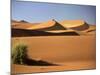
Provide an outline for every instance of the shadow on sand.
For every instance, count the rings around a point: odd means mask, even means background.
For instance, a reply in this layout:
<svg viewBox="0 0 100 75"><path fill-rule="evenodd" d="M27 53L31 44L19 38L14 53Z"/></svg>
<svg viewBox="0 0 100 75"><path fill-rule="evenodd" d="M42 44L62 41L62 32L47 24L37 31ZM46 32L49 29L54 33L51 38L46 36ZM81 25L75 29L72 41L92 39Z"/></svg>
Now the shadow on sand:
<svg viewBox="0 0 100 75"><path fill-rule="evenodd" d="M12 35L10 36L15 37L23 37L36 36L70 36L68 35L72 36L70 35L75 36L79 36L79 34L75 32L68 32L56 33L52 33L43 31L33 30L20 29L16 29L12 28Z"/></svg>
<svg viewBox="0 0 100 75"><path fill-rule="evenodd" d="M24 62L23 65L32 66L60 66L58 64L54 64L46 61L40 60L36 61L38 60L29 59L31 58L27 58L23 60L25 61Z"/></svg>

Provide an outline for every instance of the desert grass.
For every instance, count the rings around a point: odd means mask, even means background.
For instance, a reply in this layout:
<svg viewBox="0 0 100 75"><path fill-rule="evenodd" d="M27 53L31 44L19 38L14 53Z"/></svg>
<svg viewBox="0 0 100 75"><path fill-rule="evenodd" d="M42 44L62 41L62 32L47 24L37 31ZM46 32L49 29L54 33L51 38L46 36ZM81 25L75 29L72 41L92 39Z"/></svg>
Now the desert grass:
<svg viewBox="0 0 100 75"><path fill-rule="evenodd" d="M24 62L27 57L27 45L23 44L19 44L15 45L12 49L12 63L17 64L24 64Z"/></svg>

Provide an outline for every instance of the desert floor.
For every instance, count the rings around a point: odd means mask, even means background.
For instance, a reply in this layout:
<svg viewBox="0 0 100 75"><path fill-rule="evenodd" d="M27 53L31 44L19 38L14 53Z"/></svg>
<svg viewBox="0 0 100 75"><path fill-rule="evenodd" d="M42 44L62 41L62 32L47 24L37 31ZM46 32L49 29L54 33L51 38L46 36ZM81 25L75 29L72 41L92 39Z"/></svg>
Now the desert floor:
<svg viewBox="0 0 100 75"><path fill-rule="evenodd" d="M13 37L12 40L12 46L13 46L19 43L23 43L27 45L28 47L28 54L31 59L40 60L42 60L57 64L59 64L59 66L30 66L20 65L12 64L12 73L30 73L43 72L60 71L66 71L73 70L90 69L95 69L96 67L96 48L95 39L95 35L82 35L80 36L40 36L36 37L38 36L30 37Z"/></svg>

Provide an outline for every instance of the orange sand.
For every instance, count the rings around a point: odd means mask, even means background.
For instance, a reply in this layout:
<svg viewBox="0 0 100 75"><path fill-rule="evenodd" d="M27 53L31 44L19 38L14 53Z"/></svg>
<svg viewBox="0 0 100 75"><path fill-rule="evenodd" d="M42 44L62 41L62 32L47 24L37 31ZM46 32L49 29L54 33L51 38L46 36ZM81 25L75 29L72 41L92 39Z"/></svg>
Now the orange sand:
<svg viewBox="0 0 100 75"><path fill-rule="evenodd" d="M24 43L28 45L28 54L30 58L37 60L43 60L54 63L62 65L60 66L53 66L47 67L45 66L43 67L39 66L38 67L36 66L27 66L21 65L23 66L17 65L13 65L12 67L13 71L11 72L16 73L22 73L37 72L41 72L54 71L69 70L86 69L94 69L96 64L95 62L96 58L94 57L96 57L95 42L95 36L91 35L93 36L73 36L75 37L71 36L52 36L30 37L20 37L12 38L12 46L18 43ZM40 69L43 68L45 68L44 69Z"/></svg>

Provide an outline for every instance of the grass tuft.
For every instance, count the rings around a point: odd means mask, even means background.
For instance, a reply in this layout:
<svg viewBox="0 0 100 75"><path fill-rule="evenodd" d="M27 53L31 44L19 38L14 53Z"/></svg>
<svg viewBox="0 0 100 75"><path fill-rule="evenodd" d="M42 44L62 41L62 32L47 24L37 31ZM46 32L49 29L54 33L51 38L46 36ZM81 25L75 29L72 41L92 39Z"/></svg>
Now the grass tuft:
<svg viewBox="0 0 100 75"><path fill-rule="evenodd" d="M12 59L12 63L17 64L24 64L25 61L27 57L27 45L23 44L19 44L15 45L12 49L12 57L11 55Z"/></svg>

